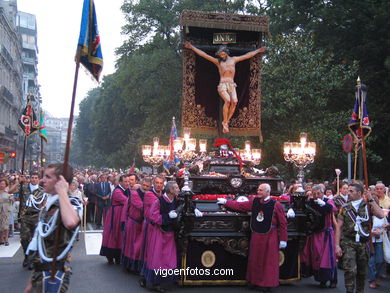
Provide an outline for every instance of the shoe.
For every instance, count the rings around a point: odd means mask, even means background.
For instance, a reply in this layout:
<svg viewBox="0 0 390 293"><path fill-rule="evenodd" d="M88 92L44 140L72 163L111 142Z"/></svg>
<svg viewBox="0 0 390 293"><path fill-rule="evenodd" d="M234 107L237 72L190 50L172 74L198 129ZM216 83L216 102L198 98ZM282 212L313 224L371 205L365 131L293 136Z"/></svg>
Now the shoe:
<svg viewBox="0 0 390 293"><path fill-rule="evenodd" d="M0 245L4 245L4 242L0 242Z"/></svg>
<svg viewBox="0 0 390 293"><path fill-rule="evenodd" d="M119 265L120 263L120 259L116 258L115 257L114 261L116 265Z"/></svg>
<svg viewBox="0 0 390 293"><path fill-rule="evenodd" d="M330 288L336 288L337 286L337 281L330 281L329 289Z"/></svg>
<svg viewBox="0 0 390 293"><path fill-rule="evenodd" d="M155 291L161 293L165 293L166 291L166 289L165 289L159 285L153 287L153 291Z"/></svg>
<svg viewBox="0 0 390 293"><path fill-rule="evenodd" d="M382 280L379 278L378 277L375 281L377 287L380 287L381 283Z"/></svg>
<svg viewBox="0 0 390 293"><path fill-rule="evenodd" d="M374 282L370 282L369 284L369 288L374 289L376 289L377 286L375 280Z"/></svg>
<svg viewBox="0 0 390 293"><path fill-rule="evenodd" d="M146 280L143 278L139 280L139 285L144 288L145 286L146 288Z"/></svg>
<svg viewBox="0 0 390 293"><path fill-rule="evenodd" d="M4 244L5 246L9 246L9 242L5 242Z"/></svg>
<svg viewBox="0 0 390 293"><path fill-rule="evenodd" d="M25 257L22 265L24 267L28 266L29 262L27 257Z"/></svg>
<svg viewBox="0 0 390 293"><path fill-rule="evenodd" d="M114 264L113 258L107 258L108 264L111 264L109 265Z"/></svg>
<svg viewBox="0 0 390 293"><path fill-rule="evenodd" d="M320 282L319 287L322 288L327 288L326 283L327 282Z"/></svg>

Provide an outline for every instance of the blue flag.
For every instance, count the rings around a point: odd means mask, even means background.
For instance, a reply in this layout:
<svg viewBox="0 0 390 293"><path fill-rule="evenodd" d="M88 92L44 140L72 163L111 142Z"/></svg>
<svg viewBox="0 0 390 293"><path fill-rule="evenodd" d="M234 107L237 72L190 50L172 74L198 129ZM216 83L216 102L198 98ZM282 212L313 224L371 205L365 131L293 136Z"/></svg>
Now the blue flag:
<svg viewBox="0 0 390 293"><path fill-rule="evenodd" d="M103 59L100 41L100 37L98 31L97 21L95 7L93 0L84 0L79 38L78 42L78 46L76 60L78 56L80 62L93 76L99 82L99 77L102 70L103 64Z"/></svg>
<svg viewBox="0 0 390 293"><path fill-rule="evenodd" d="M170 155L164 162L163 166L167 173L168 172L169 174L169 168L174 165L176 166L180 164L180 159L176 158L174 155L174 149L173 144L174 146L174 140L177 139L178 135L176 126L175 122L175 118L173 117L168 146L169 146L170 150Z"/></svg>
<svg viewBox="0 0 390 293"><path fill-rule="evenodd" d="M368 115L366 104L366 97L367 89L364 84L360 84L356 87L355 94L356 98L352 115L350 120L348 126L352 134L358 139L362 137L366 138L371 132L371 124Z"/></svg>

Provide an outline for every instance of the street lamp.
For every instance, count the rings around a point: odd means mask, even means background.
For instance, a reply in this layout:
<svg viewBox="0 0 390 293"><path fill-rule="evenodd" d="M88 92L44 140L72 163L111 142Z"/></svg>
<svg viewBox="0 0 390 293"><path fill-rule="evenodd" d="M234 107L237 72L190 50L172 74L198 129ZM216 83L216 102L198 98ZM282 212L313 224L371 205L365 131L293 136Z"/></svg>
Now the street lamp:
<svg viewBox="0 0 390 293"><path fill-rule="evenodd" d="M300 135L300 142L284 142L284 159L288 162L292 163L299 169L298 176L298 181L302 184L304 177L304 173L303 169L309 164L313 163L316 152L316 142L307 142L307 133L302 132Z"/></svg>

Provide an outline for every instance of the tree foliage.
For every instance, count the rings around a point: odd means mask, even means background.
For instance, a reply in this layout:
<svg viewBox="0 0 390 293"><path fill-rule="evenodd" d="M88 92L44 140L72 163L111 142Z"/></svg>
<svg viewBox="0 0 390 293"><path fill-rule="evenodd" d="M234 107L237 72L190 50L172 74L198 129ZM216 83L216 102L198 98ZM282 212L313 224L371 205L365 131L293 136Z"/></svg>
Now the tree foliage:
<svg viewBox="0 0 390 293"><path fill-rule="evenodd" d="M333 65L334 55L327 53L323 50L314 48L314 42L312 36L301 33L294 33L287 36L274 37L270 42L270 53L263 67L263 91L262 112L265 159L265 165L284 162L281 156L283 141L299 141L299 132L307 132L311 141L317 142L317 149L316 166L314 175L318 178L326 176L330 168L334 168L335 164L344 158L340 142L345 132L345 123L350 115L350 109L346 106L340 107L339 100L346 96L353 97L353 87L347 84L353 84L357 69L357 64L350 66L341 64Z"/></svg>

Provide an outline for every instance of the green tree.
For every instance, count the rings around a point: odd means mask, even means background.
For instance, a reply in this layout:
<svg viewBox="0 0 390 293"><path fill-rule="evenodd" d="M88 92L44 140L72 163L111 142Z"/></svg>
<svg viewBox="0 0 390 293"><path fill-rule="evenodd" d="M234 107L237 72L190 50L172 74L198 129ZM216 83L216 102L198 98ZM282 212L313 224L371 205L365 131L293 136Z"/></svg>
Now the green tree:
<svg viewBox="0 0 390 293"><path fill-rule="evenodd" d="M263 90L262 113L265 158L263 162L266 166L277 163L281 166L285 165L281 154L284 141L299 141L299 132L305 132L309 133L309 140L317 142L317 152L315 168L313 168L312 176L316 178L328 177L330 170L340 166L340 161L345 160L342 152L340 143L345 133L345 122L350 115L350 109L339 104L340 98L346 95L353 96L353 87L348 85L353 84L357 69L357 64L350 65L334 64L335 56L315 47L313 38L309 35L302 33L294 33L286 36L280 36L272 38L269 43L271 52L264 63L263 72Z"/></svg>
<svg viewBox="0 0 390 293"><path fill-rule="evenodd" d="M283 34L299 30L312 33L314 37L316 48L320 48L333 53L335 57L335 64L342 62L347 64L356 61L360 64L358 73L362 80L368 87L367 106L374 128L367 145L370 156L368 161L370 174L373 179L380 178L386 182L390 182L390 175L387 171L390 166L390 155L388 151L390 127L390 102L388 98L390 91L390 21L390 2L386 0L373 1L369 0L354 1L334 0L329 1L315 0L294 0L290 1L268 0L267 14L271 17L271 30L274 35ZM345 96L340 102L352 108L355 99Z"/></svg>

